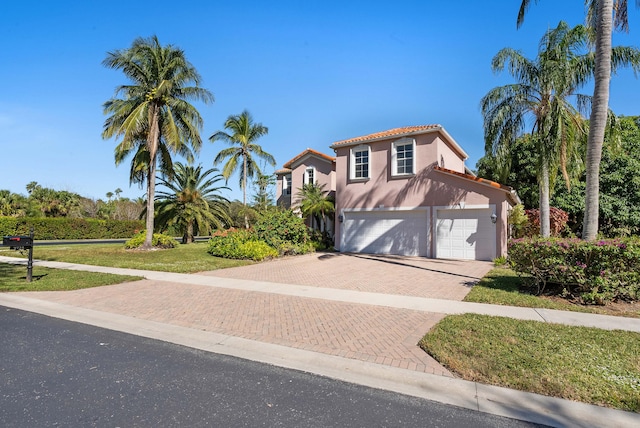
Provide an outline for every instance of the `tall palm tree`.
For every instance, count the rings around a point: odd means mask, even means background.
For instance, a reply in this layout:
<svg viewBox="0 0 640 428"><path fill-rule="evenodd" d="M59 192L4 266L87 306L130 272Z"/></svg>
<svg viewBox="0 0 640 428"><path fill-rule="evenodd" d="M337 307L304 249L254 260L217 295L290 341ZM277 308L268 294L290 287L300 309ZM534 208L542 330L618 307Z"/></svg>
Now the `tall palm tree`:
<svg viewBox="0 0 640 428"><path fill-rule="evenodd" d="M218 131L209 138L211 142L224 141L233 146L220 151L214 160L214 166L228 158L222 170L222 174L227 181L235 171L239 169L239 183L243 191L243 203L246 207L246 188L248 179L262 173L253 155L275 167L275 160L272 155L264 151L260 145L256 144L257 140L268 133L268 128L259 123L254 123L251 114L245 109L241 114L229 116L223 126L229 132Z"/></svg>
<svg viewBox="0 0 640 428"><path fill-rule="evenodd" d="M325 189L325 184L320 185L317 182L304 184L303 187L298 189L297 197L300 209L304 217L309 217L313 218L318 226L327 234L327 227L326 216L335 211L335 205L333 199Z"/></svg>
<svg viewBox="0 0 640 428"><path fill-rule="evenodd" d="M588 12L587 22L590 27L595 29L596 38L595 43L595 77L594 92L592 100L589 132L587 145L586 168L585 213L582 237L587 240L594 240L598 231L599 201L599 170L607 119L612 62L611 52L613 27L628 32L627 5L627 0L585 0ZM522 0L517 19L517 26L521 27L527 10L530 5L530 0ZM640 5L640 1L636 0L636 5Z"/></svg>
<svg viewBox="0 0 640 428"><path fill-rule="evenodd" d="M160 227L175 225L183 232L183 244L194 242L194 231L211 233L213 227L220 228L231 222L228 212L229 201L220 195L220 191L229 189L224 186L215 185L224 178L213 168L203 172L201 165L195 167L178 162L174 164L174 175L159 178L158 184L166 188L157 192L157 222Z"/></svg>
<svg viewBox="0 0 640 428"><path fill-rule="evenodd" d="M533 125L530 131L538 153L537 173L539 185L539 202L541 217L541 236L550 236L549 184L554 172L560 167L566 176L566 155L571 152L580 135L586 132L583 126L584 121L578 110L569 100L574 96L581 105L586 99L575 91L589 79L591 69L588 55L579 55L588 37L586 27L580 26L571 29L562 21L556 29L549 30L542 39L539 52L535 60L529 60L519 52L509 48L502 49L493 59L492 66L494 72L504 71L505 67L518 83L494 88L482 99L481 105L484 121L486 151L495 155L506 171L509 152L516 139L524 135L528 121L532 121Z"/></svg>
<svg viewBox="0 0 640 428"><path fill-rule="evenodd" d="M201 145L200 131L203 121L197 110L189 101L213 102L212 94L200 86L201 78L193 65L187 61L183 51L171 45L162 46L156 37L136 39L128 49L109 52L103 63L105 67L121 70L132 83L116 87L115 96L104 104L104 113L110 116L105 121L102 135L104 139L123 137L116 149L116 164L125 156L137 149L132 165L132 172L136 171L138 180L146 180L147 188L146 240L142 248L151 249L154 224L154 203L157 156L164 144L167 153L177 153L185 150L185 144L191 146L196 153Z"/></svg>

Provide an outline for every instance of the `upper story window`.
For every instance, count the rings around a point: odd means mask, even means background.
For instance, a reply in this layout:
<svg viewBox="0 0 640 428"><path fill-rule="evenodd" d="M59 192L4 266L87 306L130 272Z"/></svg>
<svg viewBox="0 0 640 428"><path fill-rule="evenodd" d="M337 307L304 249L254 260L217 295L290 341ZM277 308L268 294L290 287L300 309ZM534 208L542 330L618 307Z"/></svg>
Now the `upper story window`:
<svg viewBox="0 0 640 428"><path fill-rule="evenodd" d="M316 178L315 177L315 168L313 167L307 167L304 174L303 180L303 184L311 184L315 183Z"/></svg>
<svg viewBox="0 0 640 428"><path fill-rule="evenodd" d="M415 140L411 139L403 139L393 143L392 148L392 157L391 161L392 165L392 175L396 176L409 175L413 175L415 172Z"/></svg>
<svg viewBox="0 0 640 428"><path fill-rule="evenodd" d="M350 179L368 179L370 170L370 150L369 146L359 146L352 149L350 153Z"/></svg>
<svg viewBox="0 0 640 428"><path fill-rule="evenodd" d="M282 194L285 195L291 195L291 174L285 174L284 176L283 174L282 185Z"/></svg>

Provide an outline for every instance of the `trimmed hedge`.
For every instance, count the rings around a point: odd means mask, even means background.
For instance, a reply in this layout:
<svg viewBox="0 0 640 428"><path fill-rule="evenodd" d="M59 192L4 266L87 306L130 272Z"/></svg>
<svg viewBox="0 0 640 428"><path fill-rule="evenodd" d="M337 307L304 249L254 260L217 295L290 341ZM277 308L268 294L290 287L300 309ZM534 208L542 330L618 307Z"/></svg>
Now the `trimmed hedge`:
<svg viewBox="0 0 640 428"><path fill-rule="evenodd" d="M640 240L636 238L612 239L593 241L585 241L577 239L535 238L510 240L508 248L508 259L513 269L520 274L530 275L529 280L533 291L538 294L547 293L565 295L578 295L586 304L602 304L610 300L636 301L640 299Z"/></svg>
<svg viewBox="0 0 640 428"><path fill-rule="evenodd" d="M29 235L30 227L34 227L34 237L38 240L81 239L108 239L129 238L145 228L145 223L141 220L108 220L73 218L26 218L0 217L0 236L15 235Z"/></svg>

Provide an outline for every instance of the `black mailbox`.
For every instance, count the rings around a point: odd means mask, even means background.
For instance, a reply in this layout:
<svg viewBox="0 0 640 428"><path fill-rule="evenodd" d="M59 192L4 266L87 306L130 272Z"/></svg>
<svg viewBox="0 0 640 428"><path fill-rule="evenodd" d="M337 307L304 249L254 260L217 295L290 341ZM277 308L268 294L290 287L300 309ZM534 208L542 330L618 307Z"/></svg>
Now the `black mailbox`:
<svg viewBox="0 0 640 428"><path fill-rule="evenodd" d="M12 249L27 249L33 247L33 239L29 236L4 236L3 239L3 245L8 246Z"/></svg>

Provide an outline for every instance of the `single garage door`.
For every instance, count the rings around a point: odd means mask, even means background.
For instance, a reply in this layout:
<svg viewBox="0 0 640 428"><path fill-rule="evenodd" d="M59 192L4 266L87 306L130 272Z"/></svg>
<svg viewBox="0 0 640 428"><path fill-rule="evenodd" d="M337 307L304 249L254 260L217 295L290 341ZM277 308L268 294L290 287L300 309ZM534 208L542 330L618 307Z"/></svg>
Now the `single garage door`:
<svg viewBox="0 0 640 428"><path fill-rule="evenodd" d="M491 221L492 209L446 209L436 211L436 258L490 260L496 258L496 226Z"/></svg>
<svg viewBox="0 0 640 428"><path fill-rule="evenodd" d="M342 248L343 252L359 252L373 254L386 254L416 256L428 256L428 210L406 210L398 211L391 210L387 211L344 212Z"/></svg>

